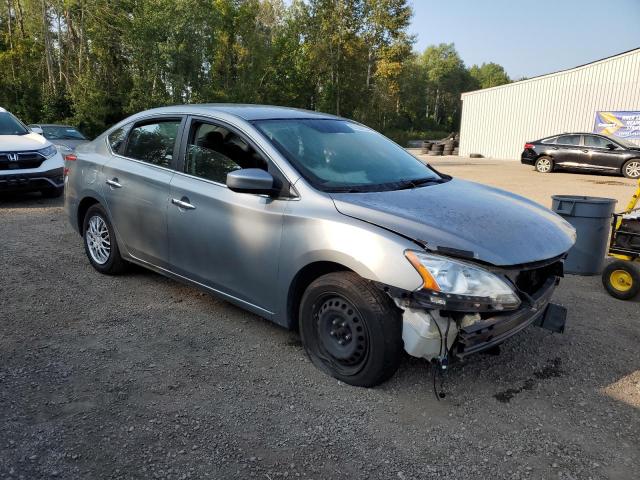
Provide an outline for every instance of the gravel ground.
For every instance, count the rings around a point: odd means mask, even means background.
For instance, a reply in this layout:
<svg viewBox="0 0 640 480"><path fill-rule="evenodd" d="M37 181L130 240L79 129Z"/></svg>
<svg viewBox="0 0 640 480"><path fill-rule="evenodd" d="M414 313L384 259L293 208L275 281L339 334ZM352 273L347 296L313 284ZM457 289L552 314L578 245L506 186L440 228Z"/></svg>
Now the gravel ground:
<svg viewBox="0 0 640 480"><path fill-rule="evenodd" d="M570 309L566 333L562 336L531 327L503 345L499 356L482 355L452 366L445 380L446 398L438 402L433 393L429 365L407 356L395 378L375 389L352 388L322 374L307 359L296 335L199 291L138 268L121 277L102 276L89 267L80 240L63 218L61 201L27 195L0 198L0 266L0 478L128 479L133 478L280 478L485 479L556 478L567 479L636 479L640 470L640 314L640 303L615 301L604 292L598 277L568 277L561 283L554 300ZM627 200L633 183L619 178L576 175L538 175L517 164L439 159L437 167L452 174L498 184L547 204L547 189L561 193L579 192Z"/></svg>

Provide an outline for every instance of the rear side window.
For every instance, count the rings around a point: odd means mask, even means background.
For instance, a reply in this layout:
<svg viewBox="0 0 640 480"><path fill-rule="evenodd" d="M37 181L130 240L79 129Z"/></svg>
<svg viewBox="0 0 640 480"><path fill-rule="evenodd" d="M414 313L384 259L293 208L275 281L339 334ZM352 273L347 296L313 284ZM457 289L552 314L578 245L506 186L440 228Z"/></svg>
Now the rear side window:
<svg viewBox="0 0 640 480"><path fill-rule="evenodd" d="M546 144L555 144L557 140L558 137L550 137L552 138L543 139L541 142L541 143Z"/></svg>
<svg viewBox="0 0 640 480"><path fill-rule="evenodd" d="M178 133L181 121L180 119L172 119L170 120L154 121L135 125L130 131L125 149L124 155L131 158L155 165L169 168L171 163Z"/></svg>
<svg viewBox="0 0 640 480"><path fill-rule="evenodd" d="M565 135L558 137L557 144L564 145L576 145L576 146L580 144L580 135Z"/></svg>
<svg viewBox="0 0 640 480"><path fill-rule="evenodd" d="M126 136L127 131L130 125L126 125L115 130L108 135L108 142L113 152L119 153Z"/></svg>
<svg viewBox="0 0 640 480"><path fill-rule="evenodd" d="M585 146L597 148L607 148L607 144L611 143L611 141L601 137L596 136L586 135L584 138Z"/></svg>

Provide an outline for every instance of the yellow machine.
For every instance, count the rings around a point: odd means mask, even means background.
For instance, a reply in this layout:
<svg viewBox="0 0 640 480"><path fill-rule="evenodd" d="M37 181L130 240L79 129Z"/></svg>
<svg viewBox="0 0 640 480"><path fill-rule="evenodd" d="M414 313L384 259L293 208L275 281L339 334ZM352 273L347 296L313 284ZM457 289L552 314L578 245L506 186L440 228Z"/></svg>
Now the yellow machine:
<svg viewBox="0 0 640 480"><path fill-rule="evenodd" d="M640 196L640 179L637 189L624 212L618 214L614 214L612 224L612 232L608 254L616 259L607 266L602 275L603 284L607 291L615 298L626 300L633 298L640 292L640 215L633 215L637 208Z"/></svg>

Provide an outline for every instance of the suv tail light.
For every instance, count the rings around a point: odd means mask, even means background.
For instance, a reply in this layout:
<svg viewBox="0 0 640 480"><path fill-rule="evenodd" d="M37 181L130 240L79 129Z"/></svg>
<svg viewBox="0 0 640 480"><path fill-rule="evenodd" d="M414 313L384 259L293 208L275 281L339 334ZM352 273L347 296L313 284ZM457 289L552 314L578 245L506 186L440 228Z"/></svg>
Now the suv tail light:
<svg viewBox="0 0 640 480"><path fill-rule="evenodd" d="M535 147L535 145L531 143L525 143L524 147L525 151L527 149L534 149Z"/></svg>

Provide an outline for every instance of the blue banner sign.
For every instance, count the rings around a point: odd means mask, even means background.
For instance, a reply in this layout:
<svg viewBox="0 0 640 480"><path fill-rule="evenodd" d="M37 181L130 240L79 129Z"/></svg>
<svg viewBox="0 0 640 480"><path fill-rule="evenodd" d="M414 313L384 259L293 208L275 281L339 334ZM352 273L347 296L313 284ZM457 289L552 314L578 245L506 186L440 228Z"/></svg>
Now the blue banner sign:
<svg viewBox="0 0 640 480"><path fill-rule="evenodd" d="M593 133L616 136L627 139L640 139L640 111L598 111L596 113Z"/></svg>

